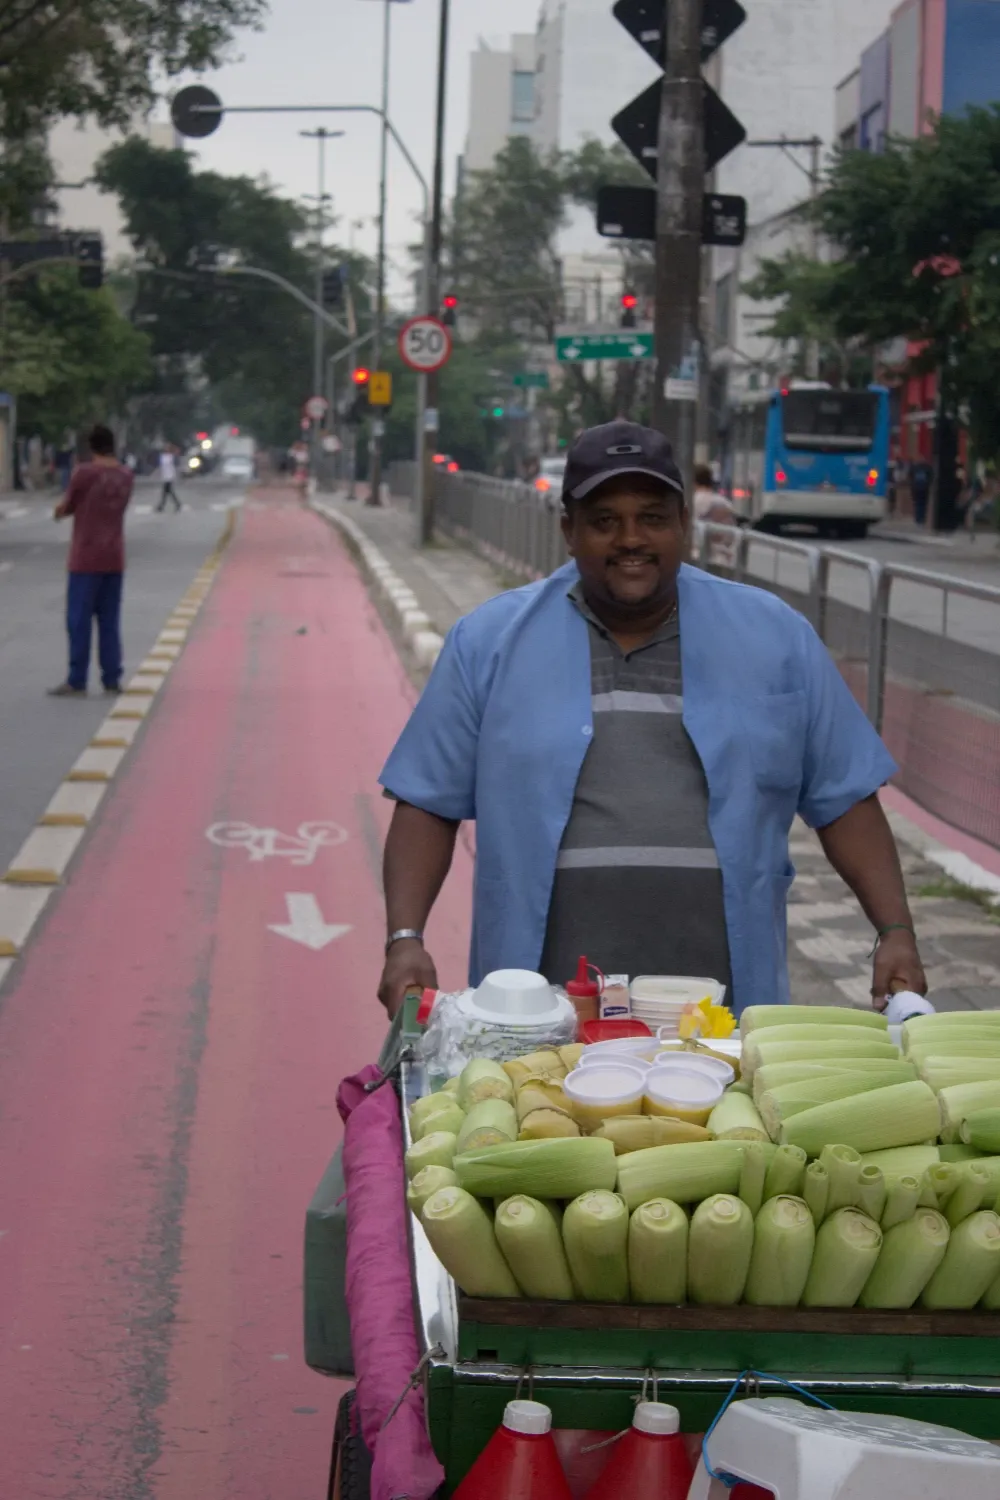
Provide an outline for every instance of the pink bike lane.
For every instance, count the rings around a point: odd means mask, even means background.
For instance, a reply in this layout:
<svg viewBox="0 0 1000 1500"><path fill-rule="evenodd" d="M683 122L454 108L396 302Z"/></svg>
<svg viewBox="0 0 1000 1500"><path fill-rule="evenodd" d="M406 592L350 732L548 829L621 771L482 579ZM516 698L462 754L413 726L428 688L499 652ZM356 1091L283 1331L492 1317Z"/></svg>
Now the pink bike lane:
<svg viewBox="0 0 1000 1500"><path fill-rule="evenodd" d="M327 525L277 493L245 511L208 602L146 728L0 1010L0 1493L32 1500L179 1500L195 1495L275 1500L323 1495L338 1386L305 1369L302 1359L301 1257L304 1208L341 1134L334 1096L339 1079L375 1058L385 1030L375 994L384 930L378 863L388 812L375 784L379 767L409 709L414 694L350 560ZM443 983L464 980L472 862L461 847L430 934Z"/></svg>

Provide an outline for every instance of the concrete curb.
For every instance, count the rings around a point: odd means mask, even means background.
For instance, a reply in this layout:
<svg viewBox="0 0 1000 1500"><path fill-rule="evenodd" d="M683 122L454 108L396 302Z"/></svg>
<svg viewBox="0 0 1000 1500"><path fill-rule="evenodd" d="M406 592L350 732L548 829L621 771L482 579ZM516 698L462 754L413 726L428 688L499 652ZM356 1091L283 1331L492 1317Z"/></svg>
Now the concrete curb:
<svg viewBox="0 0 1000 1500"><path fill-rule="evenodd" d="M411 652L417 667L427 673L433 667L444 644L444 638L432 628L430 619L422 609L418 599L356 523L321 501L313 500L310 507L330 522L340 531L360 567L362 574Z"/></svg>
<svg viewBox="0 0 1000 1500"><path fill-rule="evenodd" d="M0 881L0 989L9 977L52 893L58 889L102 802L109 785L127 757L169 673L180 656L189 629L209 591L234 528L236 512L230 510L220 538L161 631L158 640L82 754L77 759Z"/></svg>

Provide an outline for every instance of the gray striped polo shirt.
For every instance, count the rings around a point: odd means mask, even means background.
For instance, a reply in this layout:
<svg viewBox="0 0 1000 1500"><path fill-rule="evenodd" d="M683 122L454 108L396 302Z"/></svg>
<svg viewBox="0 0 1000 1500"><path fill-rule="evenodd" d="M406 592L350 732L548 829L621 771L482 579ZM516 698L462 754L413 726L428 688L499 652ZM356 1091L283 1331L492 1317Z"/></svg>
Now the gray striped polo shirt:
<svg viewBox="0 0 1000 1500"><path fill-rule="evenodd" d="M607 973L698 975L730 984L730 965L720 870L708 823L708 788L701 762L681 720L683 705L679 623L676 615L657 630L648 642L626 654L589 608L578 583L568 595L588 623L592 670L593 737L580 774L558 858L541 968L550 981L563 983L574 975L581 953Z"/></svg>

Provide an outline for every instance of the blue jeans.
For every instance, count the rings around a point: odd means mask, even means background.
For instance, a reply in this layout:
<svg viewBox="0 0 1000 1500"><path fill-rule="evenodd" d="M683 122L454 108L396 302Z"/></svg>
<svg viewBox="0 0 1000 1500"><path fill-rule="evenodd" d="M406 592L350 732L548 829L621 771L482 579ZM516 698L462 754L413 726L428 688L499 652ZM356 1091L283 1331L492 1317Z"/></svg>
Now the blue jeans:
<svg viewBox="0 0 1000 1500"><path fill-rule="evenodd" d="M123 574L70 572L68 576L67 603L67 628L69 639L69 685L78 689L86 689L89 670L92 638L92 621L96 616L98 631L98 650L103 685L108 689L119 686L123 668L120 622Z"/></svg>

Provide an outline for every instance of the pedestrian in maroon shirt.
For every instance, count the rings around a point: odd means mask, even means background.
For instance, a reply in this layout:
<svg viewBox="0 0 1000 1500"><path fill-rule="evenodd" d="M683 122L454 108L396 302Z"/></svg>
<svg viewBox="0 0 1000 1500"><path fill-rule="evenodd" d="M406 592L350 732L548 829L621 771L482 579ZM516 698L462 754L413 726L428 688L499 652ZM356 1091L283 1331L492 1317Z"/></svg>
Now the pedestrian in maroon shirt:
<svg viewBox="0 0 1000 1500"><path fill-rule="evenodd" d="M76 467L64 498L54 511L55 519L73 516L73 531L68 563L67 626L69 641L69 673L66 681L50 691L53 696L86 696L95 617L98 630L98 651L104 692L119 693L123 666L120 617L124 565L124 515L133 491L134 476L114 456L114 436L108 427L97 424L88 437L92 460Z"/></svg>

